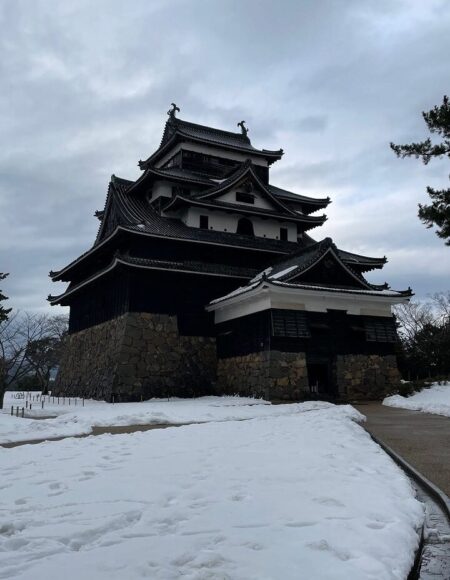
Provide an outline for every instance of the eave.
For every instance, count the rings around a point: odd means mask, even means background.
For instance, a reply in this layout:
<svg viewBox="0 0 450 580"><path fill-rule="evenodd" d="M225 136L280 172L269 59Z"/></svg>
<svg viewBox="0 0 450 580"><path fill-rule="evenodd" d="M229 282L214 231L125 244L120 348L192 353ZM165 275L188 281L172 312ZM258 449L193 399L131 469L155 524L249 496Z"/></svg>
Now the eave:
<svg viewBox="0 0 450 580"><path fill-rule="evenodd" d="M250 177L256 185L273 204L281 209L287 214L294 215L298 215L297 212L286 205L275 196L260 179L256 172L254 171L254 167L251 161L247 159L237 171L218 185L202 193L195 198L199 200L213 199L229 191L243 179Z"/></svg>
<svg viewBox="0 0 450 580"><path fill-rule="evenodd" d="M268 184L268 188L275 197L280 199L287 204L292 203L290 204L300 205L304 208L307 207L309 214L319 209L326 208L331 202L330 197L322 198L314 198L288 191L271 184Z"/></svg>
<svg viewBox="0 0 450 580"><path fill-rule="evenodd" d="M284 153L282 149L274 151L264 149L260 150L249 147L228 144L224 143L222 144L206 138L195 137L186 134L181 130L177 129L165 144L161 146L150 156L145 160L140 160L138 164L141 169L145 169L156 162L173 147L180 141L187 142L198 143L203 144L216 149L233 151L264 158L271 164L280 159Z"/></svg>
<svg viewBox="0 0 450 580"><path fill-rule="evenodd" d="M117 226L117 228L106 238L63 268L58 271L50 271L49 275L53 281L58 281L63 280L62 276L66 275L70 270L79 265L85 260L94 255L108 243L121 233L125 232L134 235L157 239L179 241L183 242L223 247L227 247L244 250L261 252L278 255L289 255L293 251L281 248L277 249L273 248L255 247L245 245L235 244L188 238L177 236L166 235L136 230L131 227L121 226ZM293 241L290 245L294 246L296 245ZM235 234L229 234L231 237Z"/></svg>
<svg viewBox="0 0 450 580"><path fill-rule="evenodd" d="M224 296L211 301L206 307L206 311L213 311L225 305L231 305L241 301L244 297L249 300L259 292L272 288L277 289L285 289L292 292L310 291L317 292L325 297L340 294L354 294L354 295L375 297L382 301L390 303L401 303L406 301L413 296L411 289L403 291L375 290L368 290L333 288L310 284L292 284L263 278L258 281L240 288Z"/></svg>
<svg viewBox="0 0 450 580"><path fill-rule="evenodd" d="M210 277L229 278L247 280L255 273L251 269L235 267L228 267L229 273L218 272L213 270L219 265L205 263L200 265L204 268L197 270L199 263L193 262L189 263L185 262L172 262L168 260L154 260L142 258L138 258L122 255L116 255L109 265L81 282L70 287L63 293L57 296L49 295L47 299L52 306L61 303L67 298L88 285L111 272L120 265L135 269L161 271L205 276Z"/></svg>
<svg viewBox="0 0 450 580"><path fill-rule="evenodd" d="M211 180L206 177L181 176L175 175L165 171L161 168L157 168L152 166L148 166L145 171L133 184L128 191L130 193L138 190L145 184L151 183L155 178L172 182L184 184L192 184L205 187L212 186Z"/></svg>

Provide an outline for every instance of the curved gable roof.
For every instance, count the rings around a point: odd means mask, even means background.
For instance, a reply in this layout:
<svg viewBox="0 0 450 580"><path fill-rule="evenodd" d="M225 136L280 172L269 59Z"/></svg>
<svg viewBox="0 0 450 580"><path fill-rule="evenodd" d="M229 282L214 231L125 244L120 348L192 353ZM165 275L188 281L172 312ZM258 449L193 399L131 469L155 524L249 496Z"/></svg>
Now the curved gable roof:
<svg viewBox="0 0 450 580"><path fill-rule="evenodd" d="M215 199L231 190L238 185L242 181L249 178L253 183L272 204L283 212L295 216L299 216L298 212L290 208L271 192L268 186L262 182L255 170L251 160L247 160L242 166L235 171L232 175L214 187L197 195L195 199L202 200L210 200Z"/></svg>

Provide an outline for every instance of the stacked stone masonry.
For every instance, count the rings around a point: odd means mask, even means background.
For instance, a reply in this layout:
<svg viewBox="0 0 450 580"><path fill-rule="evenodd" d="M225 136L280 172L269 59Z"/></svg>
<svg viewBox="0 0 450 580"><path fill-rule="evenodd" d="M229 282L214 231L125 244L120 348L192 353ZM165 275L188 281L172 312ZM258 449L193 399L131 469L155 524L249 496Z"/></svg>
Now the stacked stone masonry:
<svg viewBox="0 0 450 580"><path fill-rule="evenodd" d="M265 351L218 360L218 379L217 384L218 392L231 395L235 394L259 397L271 400L301 400L309 390L307 376L306 361L304 353L287 353L275 351Z"/></svg>
<svg viewBox="0 0 450 580"><path fill-rule="evenodd" d="M115 401L138 400L154 397L179 396L186 397L210 394L216 375L216 347L214 338L179 335L176 316L144 313L128 313L118 318L68 336L65 351L54 389L55 394L76 395Z"/></svg>
<svg viewBox="0 0 450 580"><path fill-rule="evenodd" d="M262 397L273 400L301 400L311 396L308 378L306 354L275 351L264 351L229 358L217 359L215 338L179 335L176 316L144 313L128 313L118 318L68 336L63 358L53 392L57 394L91 397L97 399L125 401L171 396L189 397L210 394L224 394ZM400 382L395 355L338 355L332 366L332 374L341 400L378 399L393 391Z"/></svg>
<svg viewBox="0 0 450 580"><path fill-rule="evenodd" d="M384 396L393 392L399 386L401 377L397 365L397 361L395 355L388 355L384 356L376 355L350 355L338 355L336 362L336 380L341 398L351 400L371 400L383 398Z"/></svg>

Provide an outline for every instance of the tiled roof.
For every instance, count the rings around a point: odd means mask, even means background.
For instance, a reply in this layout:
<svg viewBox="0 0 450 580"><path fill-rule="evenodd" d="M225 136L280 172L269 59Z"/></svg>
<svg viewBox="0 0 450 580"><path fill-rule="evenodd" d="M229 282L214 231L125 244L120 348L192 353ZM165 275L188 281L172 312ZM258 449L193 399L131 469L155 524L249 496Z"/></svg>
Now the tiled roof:
<svg viewBox="0 0 450 580"><path fill-rule="evenodd" d="M330 202L330 198L314 198L294 193L275 186L270 184L266 185L270 191L276 196L281 198L285 200L296 202L306 205L311 205L316 206L312 211L316 209L323 208L327 206Z"/></svg>
<svg viewBox="0 0 450 580"><path fill-rule="evenodd" d="M347 263L359 266L367 266L367 271L368 269L381 268L387 262L387 258L384 256L383 258L379 258L364 256L356 254L341 250L339 250L340 255L343 260Z"/></svg>
<svg viewBox="0 0 450 580"><path fill-rule="evenodd" d="M160 216L143 196L128 194L131 182L113 176L109 186L104 216L94 246L58 272L51 272L52 279L57 280L63 274L79 263L114 236L118 230L157 237L163 237L201 243L258 250L282 255L286 255L298 249L298 243L265 238L246 236L229 232L225 232L188 227L179 220ZM110 215L113 226L108 230L108 215Z"/></svg>
<svg viewBox="0 0 450 580"><path fill-rule="evenodd" d="M388 298L409 298L412 294L410 289L403 291L396 291L384 289L380 290L372 289L355 289L331 287L327 287L311 284L293 284L262 278L254 282L251 282L247 285L239 288L225 295L214 300L209 303L210 307L255 290L263 284L275 287L288 288L302 290L311 290L321 292L343 293L347 294L366 295L383 297Z"/></svg>
<svg viewBox="0 0 450 580"><path fill-rule="evenodd" d="M166 123L159 149L145 160L140 162L141 169L147 166L162 153L169 149L170 145L175 144L177 137L183 138L190 141L199 142L209 145L240 151L266 158L271 162L278 160L284 154L282 149L276 150L258 149L253 146L247 135L239 132L232 132L185 121L178 118L170 118Z"/></svg>
<svg viewBox="0 0 450 580"><path fill-rule="evenodd" d="M178 118L167 120L168 129L167 134L163 136L162 144L170 138L171 134L176 131L195 138L205 139L212 142L213 141L219 144L224 144L246 149L251 150L255 150L248 136L238 132L227 131L186 121Z"/></svg>
<svg viewBox="0 0 450 580"><path fill-rule="evenodd" d="M187 181L192 181L197 183L211 186L215 186L216 182L209 177L201 174L184 169L176 167L164 168L159 168L151 167L147 169L148 173L156 175L156 176L165 177L168 179L173 179Z"/></svg>
<svg viewBox="0 0 450 580"><path fill-rule="evenodd" d="M275 280L278 282L289 282L308 270L322 259L327 254L331 253L352 278L363 288L374 290L381 290L386 289L386 285L379 286L370 284L362 275L359 271L353 269L348 261L344 260L341 252L333 242L331 238L325 238L325 239L307 247L299 249L292 255L287 258L280 260L269 269L271 270L262 272L255 278L259 279L264 276L269 280Z"/></svg>
<svg viewBox="0 0 450 580"><path fill-rule="evenodd" d="M258 268L243 267L209 262L188 260L178 261L150 259L127 256L121 259L128 264L157 269L185 271L187 272L211 274L216 275L236 277L249 279L256 274Z"/></svg>

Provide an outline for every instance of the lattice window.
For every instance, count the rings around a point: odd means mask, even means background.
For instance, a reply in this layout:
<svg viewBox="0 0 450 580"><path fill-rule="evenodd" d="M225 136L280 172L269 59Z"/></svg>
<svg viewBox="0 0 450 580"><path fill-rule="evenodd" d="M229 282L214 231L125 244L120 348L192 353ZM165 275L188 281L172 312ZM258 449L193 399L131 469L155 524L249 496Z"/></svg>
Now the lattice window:
<svg viewBox="0 0 450 580"><path fill-rule="evenodd" d="M397 341L397 335L395 325L393 318L384 318L366 317L364 320L366 340L372 342L378 342L393 343Z"/></svg>
<svg viewBox="0 0 450 580"><path fill-rule="evenodd" d="M243 203L254 204L255 202L255 197L253 194L244 192L236 192L236 201Z"/></svg>
<svg viewBox="0 0 450 580"><path fill-rule="evenodd" d="M272 335L275 337L302 338L306 338L310 337L310 333L305 312L301 311L281 310L276 310L272 310Z"/></svg>

